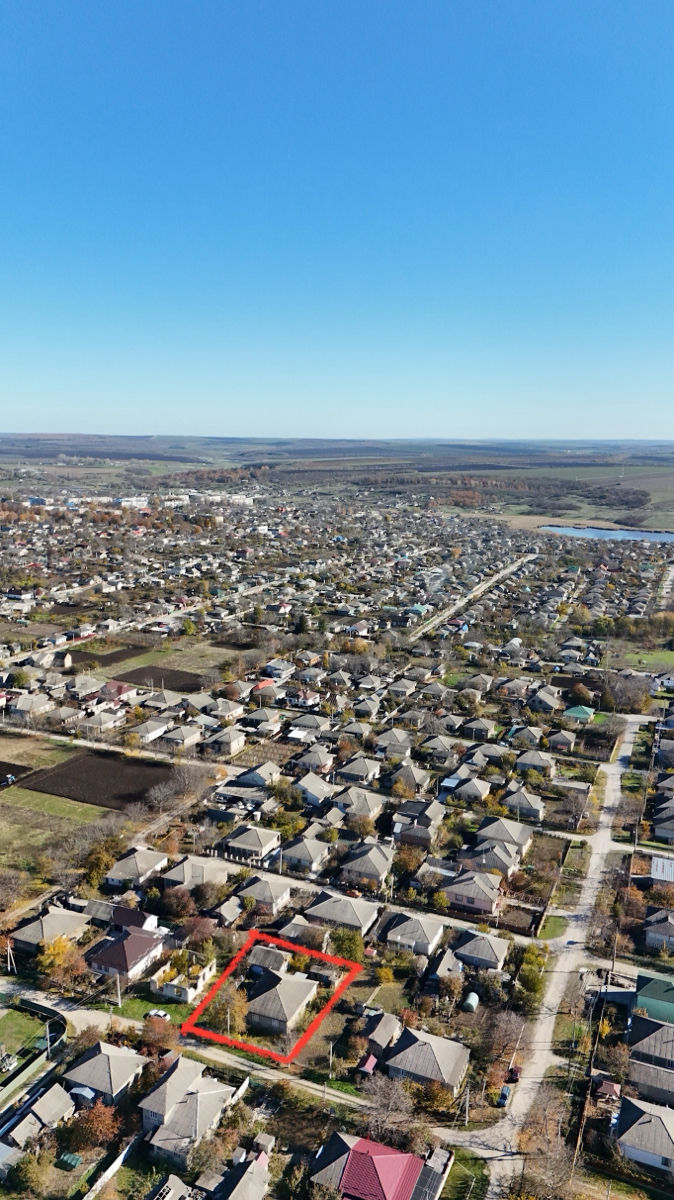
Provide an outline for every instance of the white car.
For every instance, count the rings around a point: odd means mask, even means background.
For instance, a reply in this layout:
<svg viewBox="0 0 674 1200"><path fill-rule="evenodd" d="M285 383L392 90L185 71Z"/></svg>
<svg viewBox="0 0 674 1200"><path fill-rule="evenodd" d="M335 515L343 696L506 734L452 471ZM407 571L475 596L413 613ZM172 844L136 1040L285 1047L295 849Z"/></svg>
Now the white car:
<svg viewBox="0 0 674 1200"><path fill-rule="evenodd" d="M170 1015L166 1011L159 1009L153 1009L145 1013L145 1018L151 1018L160 1019L164 1021L170 1021Z"/></svg>

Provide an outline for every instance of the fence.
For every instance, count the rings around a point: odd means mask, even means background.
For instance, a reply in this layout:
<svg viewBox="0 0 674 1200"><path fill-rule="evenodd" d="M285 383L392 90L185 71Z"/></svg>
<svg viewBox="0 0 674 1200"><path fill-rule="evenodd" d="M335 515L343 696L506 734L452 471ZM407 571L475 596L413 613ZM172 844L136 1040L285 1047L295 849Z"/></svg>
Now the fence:
<svg viewBox="0 0 674 1200"><path fill-rule="evenodd" d="M144 1135L140 1133L120 1151L112 1161L98 1176L92 1186L83 1196L81 1200L93 1200L99 1194L102 1189L113 1177L129 1156L137 1147L142 1141ZM77 1191L74 1191L73 1196L77 1196Z"/></svg>

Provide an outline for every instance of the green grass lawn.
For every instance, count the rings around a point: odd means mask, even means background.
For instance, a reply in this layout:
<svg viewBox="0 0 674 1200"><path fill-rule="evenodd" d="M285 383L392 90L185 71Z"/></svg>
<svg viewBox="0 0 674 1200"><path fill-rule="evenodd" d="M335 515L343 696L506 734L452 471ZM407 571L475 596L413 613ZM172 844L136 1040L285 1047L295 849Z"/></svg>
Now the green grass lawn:
<svg viewBox="0 0 674 1200"><path fill-rule="evenodd" d="M636 668L644 667L648 670L671 670L674 666L674 650L659 649L653 650L636 649L625 652L623 656L628 666Z"/></svg>
<svg viewBox="0 0 674 1200"><path fill-rule="evenodd" d="M45 1024L38 1018L19 1009L9 1008L0 1019L0 1041L10 1053L15 1054L23 1047L42 1036Z"/></svg>
<svg viewBox="0 0 674 1200"><path fill-rule="evenodd" d="M142 1021L149 1010L155 1008L160 1009L168 1013L174 1023L178 1025L182 1024L194 1009L195 1005L175 1003L153 995L148 990L146 994L123 996L121 1008L112 1002L112 995L110 1001L96 1003L94 1007L106 1012L112 1004L112 1016L120 1016L133 1020Z"/></svg>
<svg viewBox="0 0 674 1200"><path fill-rule="evenodd" d="M567 921L564 917L553 915L548 915L545 919L538 937L544 940L552 939L561 936L565 931L567 927Z"/></svg>
<svg viewBox="0 0 674 1200"><path fill-rule="evenodd" d="M46 814L60 818L76 824L89 824L98 820L109 811L103 807L83 803L67 798L30 790L16 785L0 791L0 808L30 809L39 814Z"/></svg>
<svg viewBox="0 0 674 1200"><path fill-rule="evenodd" d="M404 981L395 979L393 983L387 984L383 984L377 991L373 1002L377 1005L383 1008L385 1012L399 1013L401 1009L409 1006L409 998L406 993Z"/></svg>
<svg viewBox="0 0 674 1200"><path fill-rule="evenodd" d="M470 1200L483 1200L486 1195L489 1183L488 1169L484 1160L462 1147L454 1147L455 1159L447 1181L441 1195L441 1200L465 1200L470 1192Z"/></svg>

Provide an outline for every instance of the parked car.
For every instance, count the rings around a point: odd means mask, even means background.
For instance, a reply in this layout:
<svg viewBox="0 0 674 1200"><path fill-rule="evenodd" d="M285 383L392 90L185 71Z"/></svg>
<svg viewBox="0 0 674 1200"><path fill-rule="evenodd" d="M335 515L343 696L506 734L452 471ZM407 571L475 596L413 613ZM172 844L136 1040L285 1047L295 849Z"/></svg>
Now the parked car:
<svg viewBox="0 0 674 1200"><path fill-rule="evenodd" d="M160 1019L164 1021L170 1021L170 1015L166 1011L159 1009L152 1009L145 1013L144 1016L147 1020L149 1018Z"/></svg>
<svg viewBox="0 0 674 1200"><path fill-rule="evenodd" d="M504 1085L501 1089L497 1102L497 1107L501 1108L505 1108L508 1102L511 1093L511 1089L508 1085Z"/></svg>
<svg viewBox="0 0 674 1200"><path fill-rule="evenodd" d="M521 1072L521 1068L517 1066L511 1066L508 1072L507 1078L507 1082L513 1084L519 1082Z"/></svg>

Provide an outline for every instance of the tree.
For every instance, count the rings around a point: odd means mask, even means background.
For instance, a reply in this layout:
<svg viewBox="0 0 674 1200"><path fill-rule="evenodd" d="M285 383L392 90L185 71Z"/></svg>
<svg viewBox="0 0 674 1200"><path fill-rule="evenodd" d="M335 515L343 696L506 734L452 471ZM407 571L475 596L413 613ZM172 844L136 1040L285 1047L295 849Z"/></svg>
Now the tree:
<svg viewBox="0 0 674 1200"><path fill-rule="evenodd" d="M392 969L388 966L381 966L377 968L375 973L377 982L379 986L387 985L392 983L394 979L394 974Z"/></svg>
<svg viewBox="0 0 674 1200"><path fill-rule="evenodd" d="M68 1044L68 1056L69 1060L75 1061L87 1050L94 1046L100 1040L101 1034L99 1028L94 1025L89 1025L80 1031Z"/></svg>
<svg viewBox="0 0 674 1200"><path fill-rule="evenodd" d="M108 1146L114 1142L120 1131L121 1120L115 1110L98 1099L91 1108L82 1110L63 1130L64 1140L72 1152L104 1145Z"/></svg>
<svg viewBox="0 0 674 1200"><path fill-rule="evenodd" d="M206 1015L208 1027L222 1034L240 1034L244 1032L245 1028L247 1005L245 993L237 987L232 979L228 978L224 982L207 1008Z"/></svg>
<svg viewBox="0 0 674 1200"><path fill-rule="evenodd" d="M423 860L424 856L424 852L417 847L409 845L401 845L397 850L394 860L393 865L394 872L398 875L410 875L415 873Z"/></svg>
<svg viewBox="0 0 674 1200"><path fill-rule="evenodd" d="M36 1156L32 1154L26 1154L11 1168L8 1174L8 1181L13 1189L21 1193L27 1193L32 1197L42 1196L45 1182L45 1170Z"/></svg>
<svg viewBox="0 0 674 1200"><path fill-rule="evenodd" d="M414 1107L412 1098L403 1081L379 1074L375 1074L364 1082L362 1089L370 1105L368 1116L368 1132L376 1141L403 1132L410 1123Z"/></svg>
<svg viewBox="0 0 674 1200"><path fill-rule="evenodd" d="M174 1049L178 1043L178 1029L171 1021L167 1021L160 1017L151 1017L147 1016L144 1021L141 1035L141 1039L153 1055L158 1055Z"/></svg>
<svg viewBox="0 0 674 1200"><path fill-rule="evenodd" d="M362 840L374 833L375 827L373 821L368 816L359 814L348 818L348 825Z"/></svg>
<svg viewBox="0 0 674 1200"><path fill-rule="evenodd" d="M83 957L77 948L63 935L59 935L50 942L42 944L36 959L36 968L47 986L68 990L72 989L80 979L86 978L89 972Z"/></svg>
<svg viewBox="0 0 674 1200"><path fill-rule="evenodd" d="M164 913L170 918L177 920L183 920L196 915L196 907L193 899L188 889L180 886L166 889L163 894L163 903Z"/></svg>
<svg viewBox="0 0 674 1200"><path fill-rule="evenodd" d="M356 930L345 928L331 930L331 942L334 953L339 957L352 961L362 963L364 956L364 945L361 933Z"/></svg>

